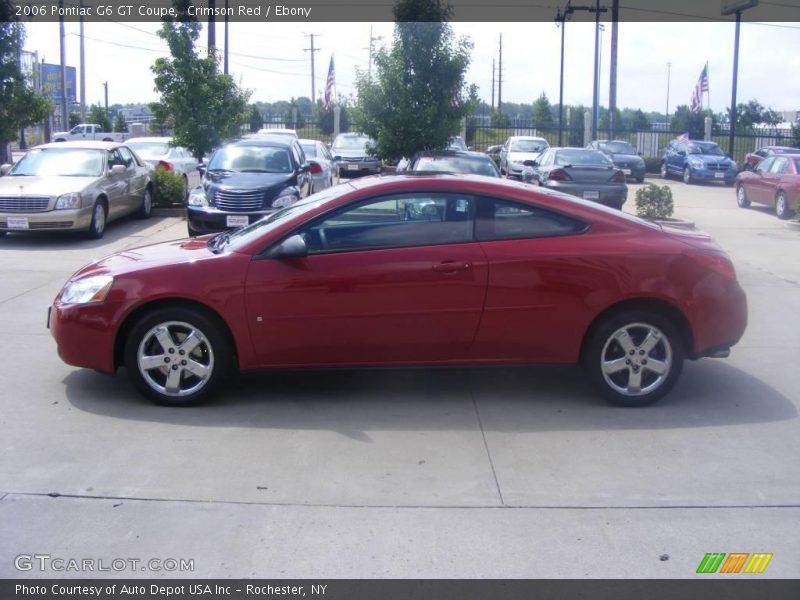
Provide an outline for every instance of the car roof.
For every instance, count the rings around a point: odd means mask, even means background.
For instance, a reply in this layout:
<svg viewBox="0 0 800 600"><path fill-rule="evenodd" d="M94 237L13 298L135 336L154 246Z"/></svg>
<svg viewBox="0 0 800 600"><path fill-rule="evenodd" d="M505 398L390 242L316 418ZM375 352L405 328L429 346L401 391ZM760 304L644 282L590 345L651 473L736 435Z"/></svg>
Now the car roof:
<svg viewBox="0 0 800 600"><path fill-rule="evenodd" d="M88 149L110 150L127 145L119 142L87 141L67 141L65 142L53 142L36 146L35 148L65 148Z"/></svg>
<svg viewBox="0 0 800 600"><path fill-rule="evenodd" d="M298 139L298 141L301 145L305 144L307 145L319 143L323 143L319 140L307 139Z"/></svg>
<svg viewBox="0 0 800 600"><path fill-rule="evenodd" d="M234 140L224 145L226 146L279 146L289 148L296 139L278 135L260 134L260 135Z"/></svg>
<svg viewBox="0 0 800 600"><path fill-rule="evenodd" d="M415 154L412 160L423 157L437 157L435 156L443 157L447 156L469 158L478 158L492 160L484 153L474 151L458 150L444 149L446 150L431 150L421 151Z"/></svg>
<svg viewBox="0 0 800 600"><path fill-rule="evenodd" d="M130 138L125 143L140 142L140 141L147 142L165 142L170 143L174 138L167 136L152 136L148 137L143 136Z"/></svg>
<svg viewBox="0 0 800 600"><path fill-rule="evenodd" d="M516 135L514 136L509 136L509 139L514 140L532 140L548 142L545 138L536 136L534 136Z"/></svg>

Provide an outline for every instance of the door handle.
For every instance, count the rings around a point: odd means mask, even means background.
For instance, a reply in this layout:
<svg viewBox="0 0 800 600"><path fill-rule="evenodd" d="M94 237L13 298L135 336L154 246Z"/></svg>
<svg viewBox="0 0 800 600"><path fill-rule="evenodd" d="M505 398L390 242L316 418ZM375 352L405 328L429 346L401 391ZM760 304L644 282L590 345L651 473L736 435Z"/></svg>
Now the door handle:
<svg viewBox="0 0 800 600"><path fill-rule="evenodd" d="M463 271L471 269L471 264L467 262L447 261L441 262L443 263L436 264L432 266L432 270L436 272L449 273L455 273L459 271Z"/></svg>

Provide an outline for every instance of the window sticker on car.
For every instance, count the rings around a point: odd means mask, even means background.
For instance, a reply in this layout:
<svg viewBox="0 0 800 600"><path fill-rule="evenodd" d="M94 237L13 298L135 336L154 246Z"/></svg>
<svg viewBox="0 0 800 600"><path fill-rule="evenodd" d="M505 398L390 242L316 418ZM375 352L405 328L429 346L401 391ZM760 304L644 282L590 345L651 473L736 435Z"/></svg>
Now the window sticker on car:
<svg viewBox="0 0 800 600"><path fill-rule="evenodd" d="M467 201L464 199L457 199L455 208L456 212L462 212L460 213L466 212L467 208Z"/></svg>

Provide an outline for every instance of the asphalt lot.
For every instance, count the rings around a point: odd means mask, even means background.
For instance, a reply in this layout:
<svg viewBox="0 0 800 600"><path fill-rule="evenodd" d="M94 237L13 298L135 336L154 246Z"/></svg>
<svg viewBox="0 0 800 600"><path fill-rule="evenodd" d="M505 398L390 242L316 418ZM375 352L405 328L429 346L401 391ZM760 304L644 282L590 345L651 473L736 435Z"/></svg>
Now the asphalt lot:
<svg viewBox="0 0 800 600"><path fill-rule="evenodd" d="M112 223L102 241L87 241L64 235L0 238L0 388L4 390L0 429L0 523L0 577L162 576L324 578L371 577L593 577L692 578L705 552L770 552L775 555L762 577L797 578L800 561L800 397L796 375L800 361L800 231L787 229L767 208L738 209L732 188L672 183L677 215L712 233L732 257L749 300L751 324L729 359L688 362L676 390L655 406L639 410L610 407L597 397L575 369L473 369L251 374L238 379L219 402L190 410L152 406L135 392L123 374L111 377L63 365L45 325L46 308L69 275L88 261L117 250L185 236L185 224L179 217ZM194 572L133 571L94 573L15 570L15 556L38 553L64 558L194 559ZM636 184L632 184L627 206L632 211Z"/></svg>

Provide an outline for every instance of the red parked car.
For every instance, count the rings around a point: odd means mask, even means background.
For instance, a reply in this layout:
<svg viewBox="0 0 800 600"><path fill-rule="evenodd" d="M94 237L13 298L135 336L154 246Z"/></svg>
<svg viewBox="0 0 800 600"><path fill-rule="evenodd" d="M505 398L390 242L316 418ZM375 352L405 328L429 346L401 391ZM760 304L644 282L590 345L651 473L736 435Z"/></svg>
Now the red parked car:
<svg viewBox="0 0 800 600"><path fill-rule="evenodd" d="M62 359L69 364L111 373L123 364L134 385L154 402L170 405L192 405L210 395L234 369L410 365L582 363L599 391L617 405L646 405L668 392L678 378L684 359L727 355L746 327L746 300L729 259L706 233L661 227L592 202L520 183L474 176L407 176L356 180L323 191L234 232L152 245L111 255L78 271L57 295L48 320Z"/></svg>
<svg viewBox="0 0 800 600"><path fill-rule="evenodd" d="M776 215L782 219L789 219L796 209L800 195L800 149L794 154L788 154L772 156L759 163L754 172L742 172L737 175L736 184L737 204L743 208L747 208L753 202L774 207Z"/></svg>
<svg viewBox="0 0 800 600"><path fill-rule="evenodd" d="M795 154L800 153L800 149L791 147L779 146L766 146L746 155L744 166L744 170L754 170L757 165L765 159L775 155L786 154Z"/></svg>

